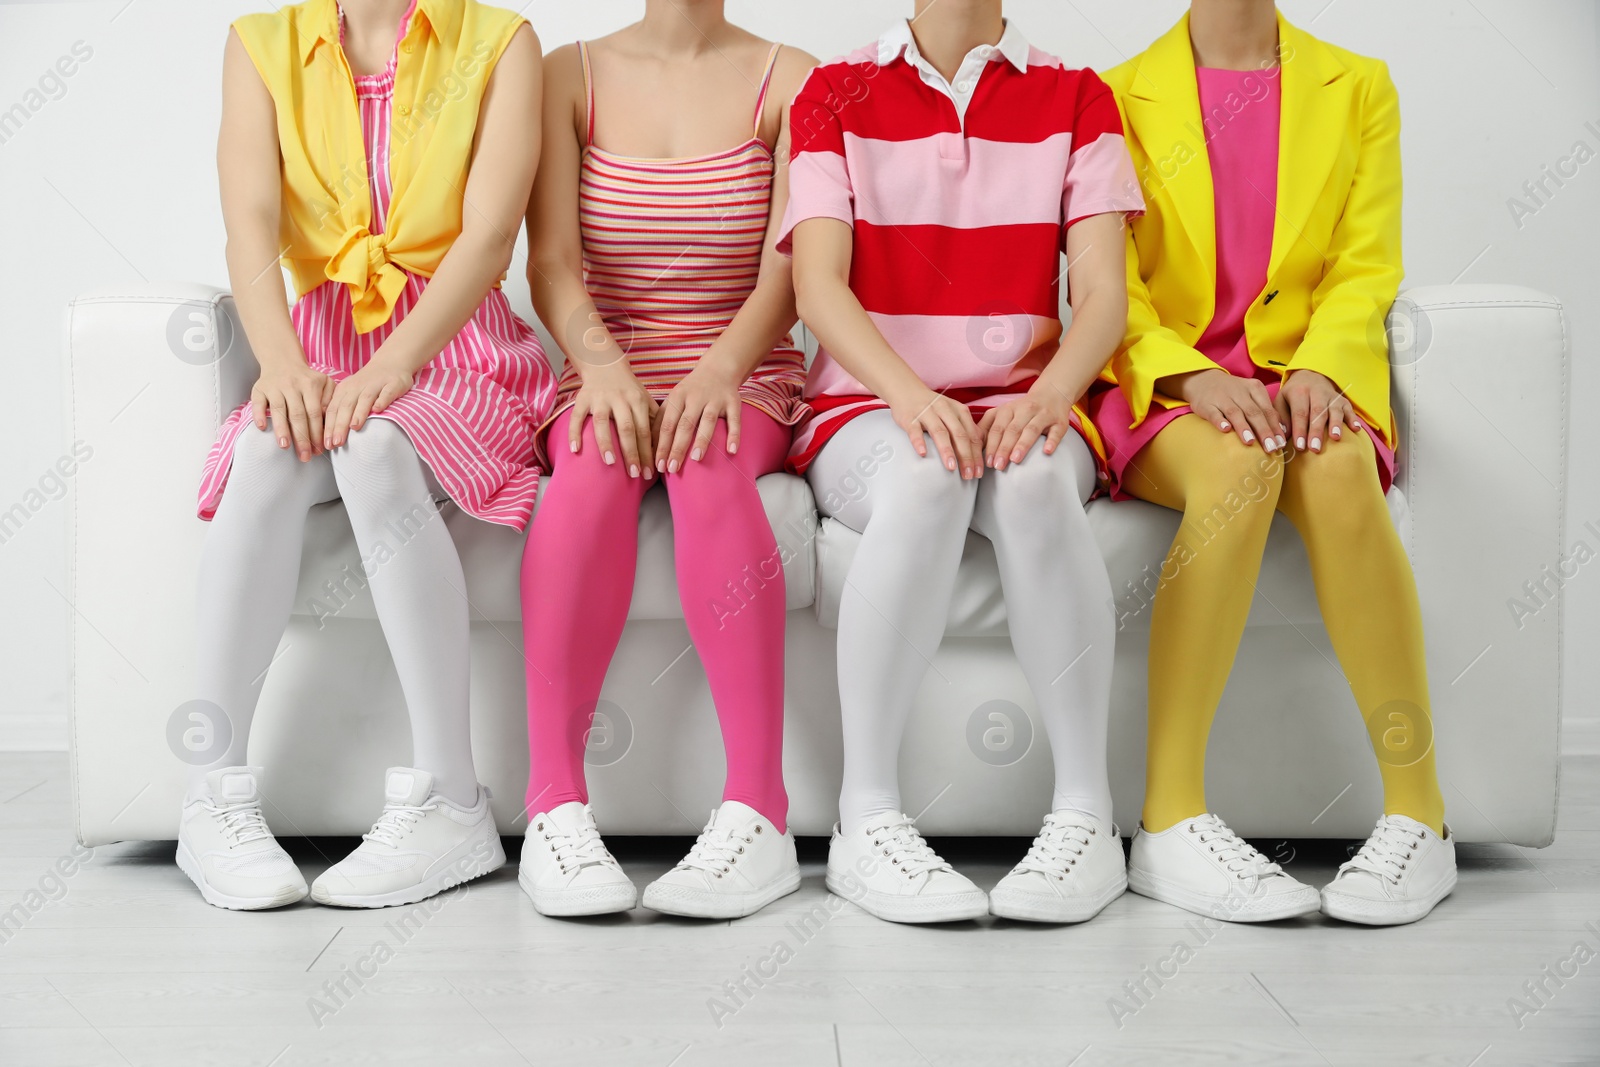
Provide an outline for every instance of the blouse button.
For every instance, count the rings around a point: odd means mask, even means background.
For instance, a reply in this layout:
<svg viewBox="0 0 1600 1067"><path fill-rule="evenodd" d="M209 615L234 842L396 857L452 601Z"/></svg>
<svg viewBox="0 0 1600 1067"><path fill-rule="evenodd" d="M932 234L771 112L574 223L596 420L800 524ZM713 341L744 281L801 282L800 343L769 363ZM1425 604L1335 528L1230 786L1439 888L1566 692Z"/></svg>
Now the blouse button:
<svg viewBox="0 0 1600 1067"><path fill-rule="evenodd" d="M398 105L396 109L399 114L403 116L410 113L409 105L403 103Z"/></svg>
<svg viewBox="0 0 1600 1067"><path fill-rule="evenodd" d="M409 42L402 45L402 51L407 54L411 54L414 49L414 45Z"/></svg>

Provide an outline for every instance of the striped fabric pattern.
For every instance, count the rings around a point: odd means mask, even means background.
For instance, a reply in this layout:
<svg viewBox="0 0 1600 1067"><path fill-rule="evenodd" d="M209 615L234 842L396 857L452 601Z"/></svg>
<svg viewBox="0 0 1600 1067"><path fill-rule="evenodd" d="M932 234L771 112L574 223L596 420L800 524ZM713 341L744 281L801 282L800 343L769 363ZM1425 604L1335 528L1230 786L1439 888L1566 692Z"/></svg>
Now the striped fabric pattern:
<svg viewBox="0 0 1600 1067"><path fill-rule="evenodd" d="M678 159L645 159L610 153L594 144L594 93L587 46L580 42L587 91L588 131L580 172L579 216L586 286L608 331L627 354L634 374L656 400L662 400L685 376L730 323L756 286L768 223L775 163L771 149L756 136L778 48L770 53L758 94L751 138L722 153ZM791 425L803 417L804 356L787 335L741 386L741 399L783 424ZM561 376L555 415L566 409L582 383L576 367L569 361Z"/></svg>
<svg viewBox="0 0 1600 1067"><path fill-rule="evenodd" d="M976 415L1024 394L1054 352L1062 333L1058 308L1067 228L1080 219L1105 212L1141 212L1143 205L1112 92L1092 71L1067 69L1059 59L1028 45L1010 22L998 49L991 48L962 116L951 96L929 82L905 55L912 37L903 24L875 44L815 69L791 107L790 197L780 233L779 250L789 251L793 227L810 218L835 218L853 227L851 288L890 346L933 389L963 398ZM886 405L839 365L823 347L811 365L806 394L814 415L798 429L788 465L801 473L836 430L851 418ZM1098 437L1079 412L1078 429L1099 454Z"/></svg>
<svg viewBox="0 0 1600 1067"><path fill-rule="evenodd" d="M454 339L415 377L414 388L379 415L400 425L448 495L465 512L486 521L524 529L534 508L540 470L532 465L535 436L556 398L556 379L534 331L513 312L503 292L496 287ZM338 380L362 368L420 299L429 279L410 273L389 320L367 335L355 332L348 287L330 280L305 294L293 307L290 318L310 365ZM368 160L373 233L383 233L392 194L388 165L394 69L393 59L383 73L355 79ZM252 408L246 402L226 419L205 464L199 495L199 516L210 520L224 491L237 438L252 426Z"/></svg>

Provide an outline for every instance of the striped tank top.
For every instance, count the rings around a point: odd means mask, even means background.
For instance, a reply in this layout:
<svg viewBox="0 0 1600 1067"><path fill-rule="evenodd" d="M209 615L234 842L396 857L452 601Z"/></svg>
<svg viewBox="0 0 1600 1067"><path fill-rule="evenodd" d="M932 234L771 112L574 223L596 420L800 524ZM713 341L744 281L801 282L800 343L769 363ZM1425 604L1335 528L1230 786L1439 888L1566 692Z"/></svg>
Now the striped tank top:
<svg viewBox="0 0 1600 1067"><path fill-rule="evenodd" d="M579 185L579 219L586 287L608 331L628 355L633 373L657 401L664 399L727 327L756 286L765 243L775 167L773 151L757 136L779 46L769 53L760 84L751 136L736 148L710 155L675 159L638 158L610 153L594 144L595 115L593 77L587 45L579 43L585 82L586 130ZM742 400L784 425L793 425L808 412L802 396L806 375L803 354L786 335L740 388ZM570 360L561 375L555 415L569 406L582 381Z"/></svg>

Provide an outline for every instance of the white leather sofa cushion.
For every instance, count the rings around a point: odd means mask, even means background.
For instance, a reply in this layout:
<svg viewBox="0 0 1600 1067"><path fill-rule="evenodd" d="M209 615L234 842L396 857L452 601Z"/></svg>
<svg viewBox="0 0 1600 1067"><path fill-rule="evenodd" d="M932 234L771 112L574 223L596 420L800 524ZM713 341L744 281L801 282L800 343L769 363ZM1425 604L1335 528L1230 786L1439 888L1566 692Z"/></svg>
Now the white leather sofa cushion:
<svg viewBox="0 0 1600 1067"><path fill-rule="evenodd" d="M294 613L315 618L376 619L372 596L360 578L360 558L343 504L336 501L314 507L308 519ZM477 520L448 504L444 507L446 522L461 555L473 618L497 622L520 621L520 566L525 535L509 527ZM805 480L780 472L759 478L757 485L784 562L786 604L789 611L812 605L815 569L811 546L818 525L812 494ZM658 487L646 493L639 520L639 547L634 594L628 615L629 621L683 619L673 564L674 541L669 504L665 491ZM727 578L738 588L747 580L741 569L731 570ZM545 479L540 486L540 499L549 482Z"/></svg>

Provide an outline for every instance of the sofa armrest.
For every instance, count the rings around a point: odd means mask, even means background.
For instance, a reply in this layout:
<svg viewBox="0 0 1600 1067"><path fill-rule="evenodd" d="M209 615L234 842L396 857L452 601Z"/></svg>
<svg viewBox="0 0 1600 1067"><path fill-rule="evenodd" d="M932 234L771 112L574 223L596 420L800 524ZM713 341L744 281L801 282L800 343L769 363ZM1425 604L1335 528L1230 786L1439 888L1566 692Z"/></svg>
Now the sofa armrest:
<svg viewBox="0 0 1600 1067"><path fill-rule="evenodd" d="M1569 367L1564 315L1559 300L1531 290L1498 284L1419 287L1402 293L1390 313L1391 360L1399 436L1398 485L1407 500L1410 520L1401 527L1416 575L1424 616L1441 781L1450 820L1464 838L1541 845L1553 840L1561 708L1561 583L1572 575L1563 545Z"/></svg>
<svg viewBox="0 0 1600 1067"><path fill-rule="evenodd" d="M80 460L67 501L67 586L62 592L71 605L69 725L76 831L80 841L92 845L121 838L117 822L142 805L171 806L170 781L182 781L183 764L168 746L165 728L174 711L191 696L195 566L205 526L195 515L200 469L226 412L247 397L256 364L225 292L192 283L153 283L82 295L68 305L63 328L67 449ZM96 768L91 777L78 774L81 765Z"/></svg>

